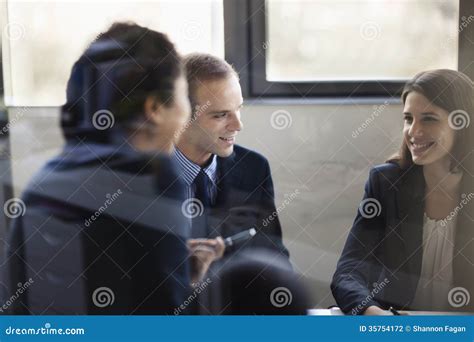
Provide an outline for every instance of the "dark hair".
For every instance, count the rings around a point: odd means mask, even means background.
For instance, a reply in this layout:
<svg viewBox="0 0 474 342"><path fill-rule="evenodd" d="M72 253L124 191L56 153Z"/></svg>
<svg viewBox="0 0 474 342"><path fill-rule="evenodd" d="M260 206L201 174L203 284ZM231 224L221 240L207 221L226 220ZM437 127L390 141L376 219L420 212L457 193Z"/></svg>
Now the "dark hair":
<svg viewBox="0 0 474 342"><path fill-rule="evenodd" d="M417 92L423 95L433 104L451 113L456 114L453 112L463 113L462 116L468 116L461 119L472 121L474 113L474 89L472 80L464 74L457 71L446 69L439 69L419 73L411 80L406 83L402 93L402 100L404 104L409 93L413 92ZM452 156L451 169L466 167L471 171L472 167L468 165L466 158L470 153L473 145L474 123L462 129L456 130L454 146L450 154ZM388 161L398 163L404 170L413 165L411 153L403 138L402 144L397 154L391 157ZM452 120L457 120L454 116Z"/></svg>
<svg viewBox="0 0 474 342"><path fill-rule="evenodd" d="M223 79L233 75L238 78L238 74L232 66L224 60L209 54L203 53L191 53L183 57L183 62L189 89L189 98L191 105L193 116L195 113L197 103L196 98L196 92L200 83L206 81Z"/></svg>
<svg viewBox="0 0 474 342"><path fill-rule="evenodd" d="M111 131L118 130L136 121L145 119L143 109L146 98L151 96L164 105L169 105L173 104L174 84L176 80L182 73L181 58L175 48L166 35L132 23L114 23L107 31L100 34L96 40L92 42L74 65L67 86L67 101L62 110L61 124L66 139L82 138L104 143L109 141ZM99 112L109 114L108 119L105 114L102 119L113 120L113 130L109 129L99 130L93 126L94 114Z"/></svg>

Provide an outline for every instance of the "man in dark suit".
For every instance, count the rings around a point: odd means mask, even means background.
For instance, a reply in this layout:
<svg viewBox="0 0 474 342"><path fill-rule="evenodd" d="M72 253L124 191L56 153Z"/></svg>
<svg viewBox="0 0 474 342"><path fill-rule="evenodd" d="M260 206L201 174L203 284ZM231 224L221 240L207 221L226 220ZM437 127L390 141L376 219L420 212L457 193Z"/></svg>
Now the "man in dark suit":
<svg viewBox="0 0 474 342"><path fill-rule="evenodd" d="M184 128L174 153L187 187L187 204L193 206L191 235L194 239L190 240L188 244L193 253L197 250L210 249L207 257L199 258L208 265L215 259L219 258L224 247L222 237L227 237L254 228L257 232L255 236L239 244L226 247L225 256L234 255L238 252L243 252L248 248L262 248L269 249L283 256L288 263L288 252L282 242L282 232L274 202L274 189L268 161L262 155L235 144L237 135L243 128L240 111L244 103L237 73L227 62L211 55L198 53L185 56L184 61L189 88L189 96L192 108L191 120Z"/></svg>

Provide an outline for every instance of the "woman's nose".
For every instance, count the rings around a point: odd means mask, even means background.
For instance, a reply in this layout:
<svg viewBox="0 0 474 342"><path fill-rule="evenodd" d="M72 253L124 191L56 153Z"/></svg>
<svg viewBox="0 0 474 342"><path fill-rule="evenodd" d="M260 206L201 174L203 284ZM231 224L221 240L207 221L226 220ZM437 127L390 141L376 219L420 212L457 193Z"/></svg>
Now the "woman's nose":
<svg viewBox="0 0 474 342"><path fill-rule="evenodd" d="M409 130L408 134L412 137L418 137L423 136L424 133L423 128L420 122L415 120L412 124Z"/></svg>

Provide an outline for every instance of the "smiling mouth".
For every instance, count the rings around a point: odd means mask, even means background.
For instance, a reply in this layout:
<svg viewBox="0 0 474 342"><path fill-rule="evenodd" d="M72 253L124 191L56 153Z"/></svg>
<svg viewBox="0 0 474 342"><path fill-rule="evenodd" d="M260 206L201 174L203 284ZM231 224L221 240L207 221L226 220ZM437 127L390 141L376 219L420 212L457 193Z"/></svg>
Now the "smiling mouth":
<svg viewBox="0 0 474 342"><path fill-rule="evenodd" d="M422 153L426 151L432 147L435 143L435 142L422 143L418 143L410 142L410 145L414 153Z"/></svg>
<svg viewBox="0 0 474 342"><path fill-rule="evenodd" d="M229 143L233 143L235 141L235 137L223 138L225 137L220 137L219 139Z"/></svg>

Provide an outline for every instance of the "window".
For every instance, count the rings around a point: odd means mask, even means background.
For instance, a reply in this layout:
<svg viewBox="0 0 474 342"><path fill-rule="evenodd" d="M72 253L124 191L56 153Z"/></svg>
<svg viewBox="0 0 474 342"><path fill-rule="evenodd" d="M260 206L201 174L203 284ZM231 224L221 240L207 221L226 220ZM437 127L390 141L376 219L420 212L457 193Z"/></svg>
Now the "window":
<svg viewBox="0 0 474 342"><path fill-rule="evenodd" d="M229 26L226 22L226 30L236 36L238 31L246 30L247 44L247 53L233 54L226 50L226 56L249 76L245 81L247 96L255 97L268 96L345 96L350 95L393 96L399 93L405 81L420 71L438 68L458 69L458 63L461 59L459 50L461 33L474 20L474 16L461 13L460 0L312 0L258 0L247 2L247 8L238 12L242 16ZM234 1L227 1L226 6L235 6ZM245 34L240 34L239 39L245 39ZM234 43L228 43L231 52Z"/></svg>
<svg viewBox="0 0 474 342"><path fill-rule="evenodd" d="M3 48L8 58L5 58L5 92L7 104L13 106L55 106L64 104L66 84L73 64L89 43L102 31L106 30L114 21L131 20L139 24L168 34L181 53L196 51L204 51L224 57L223 6L222 0L155 0L141 1L106 0L73 2L64 0L60 1L34 1L29 2L9 0L6 4L7 22L3 34Z"/></svg>
<svg viewBox="0 0 474 342"><path fill-rule="evenodd" d="M405 80L420 70L442 67L463 69L472 59L469 54L472 42L467 39L467 32L473 31L474 12L472 0L243 0L144 0L137 2L121 0L49 1L45 0L31 1L8 0L2 3L7 23L3 32L4 75L6 104L16 106L56 106L64 103L66 82L73 63L90 41L114 21L131 20L154 29L168 33L182 53L203 50L223 57L225 41L225 56L240 72L244 94L251 97L272 96L314 96L375 95L385 96L398 94Z"/></svg>
<svg viewBox="0 0 474 342"><path fill-rule="evenodd" d="M293 1L267 0L268 21L266 70L268 81L385 80L405 80L422 69L457 68L457 26L459 11L458 1L382 1L378 0L350 1L321 0L317 1Z"/></svg>

